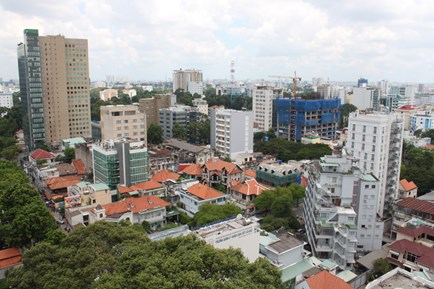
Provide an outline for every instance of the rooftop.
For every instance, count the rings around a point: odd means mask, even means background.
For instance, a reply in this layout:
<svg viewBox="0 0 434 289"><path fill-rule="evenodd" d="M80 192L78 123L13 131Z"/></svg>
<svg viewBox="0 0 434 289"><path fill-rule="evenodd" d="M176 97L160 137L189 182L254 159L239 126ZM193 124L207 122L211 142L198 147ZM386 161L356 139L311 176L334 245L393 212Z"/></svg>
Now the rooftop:
<svg viewBox="0 0 434 289"><path fill-rule="evenodd" d="M304 243L301 241L292 236L288 233L284 233L277 236L279 240L274 242L274 243L269 244L268 247L279 253L282 253L287 251L296 247L302 246Z"/></svg>
<svg viewBox="0 0 434 289"><path fill-rule="evenodd" d="M417 188L416 184L412 181L410 181L410 182L405 179L401 179L403 180L400 180L400 184L404 189L405 191L409 191L414 189L418 189Z"/></svg>
<svg viewBox="0 0 434 289"><path fill-rule="evenodd" d="M166 141L166 144L173 147L183 150L188 151L194 153L198 153L204 150L206 148L193 145L186 142L180 141L176 139L170 139Z"/></svg>
<svg viewBox="0 0 434 289"><path fill-rule="evenodd" d="M66 163L60 163L62 164L57 164L56 167L59 172L59 176L62 176L76 174L77 172L75 168L72 164Z"/></svg>
<svg viewBox="0 0 434 289"><path fill-rule="evenodd" d="M138 213L142 211L148 210L160 207L166 207L171 205L163 200L157 197L153 196L145 196L138 198L126 198L120 201L114 203L108 204L103 206L105 210L106 215L109 216L117 214L122 214L130 211L134 213Z"/></svg>
<svg viewBox="0 0 434 289"><path fill-rule="evenodd" d="M260 184L255 180L257 179L250 179L252 180L247 180L232 187L232 190L240 193L247 196L254 195L258 196L263 191L269 189L264 186Z"/></svg>
<svg viewBox="0 0 434 289"><path fill-rule="evenodd" d="M41 149L37 149L30 155L31 157L31 158L35 160L48 159L54 158L54 156L53 154Z"/></svg>
<svg viewBox="0 0 434 289"><path fill-rule="evenodd" d="M432 258L434 255L434 248L427 247L421 244L404 239L402 239L389 244L388 248L392 250L403 254L407 252L411 253L417 256L414 263L420 264L426 266L430 268L434 268L434 259Z"/></svg>
<svg viewBox="0 0 434 289"><path fill-rule="evenodd" d="M334 275L333 275L327 271L321 271L321 272L315 275L310 277L306 280L308 284L310 289L353 289L353 287L338 277Z"/></svg>
<svg viewBox="0 0 434 289"><path fill-rule="evenodd" d="M281 278L282 282L285 282L293 279L297 276L310 269L314 267L311 263L304 259L292 265L287 267L281 271L282 276Z"/></svg>
<svg viewBox="0 0 434 289"><path fill-rule="evenodd" d="M72 164L75 168L78 175L85 175L86 173L85 165L81 159L74 159L73 161L72 159Z"/></svg>
<svg viewBox="0 0 434 289"><path fill-rule="evenodd" d="M434 203L433 203L415 198L405 198L397 203L397 206L411 209L432 215L434 215Z"/></svg>
<svg viewBox="0 0 434 289"><path fill-rule="evenodd" d="M181 172L182 173L184 173L188 175L198 176L202 176L202 165L200 164L192 164L184 168Z"/></svg>
<svg viewBox="0 0 434 289"><path fill-rule="evenodd" d="M433 289L434 287L434 283L426 279L412 275L412 274L400 268L397 268L385 274L374 280L366 285L366 289L383 289L387 288L394 289L424 289L428 288Z"/></svg>
<svg viewBox="0 0 434 289"><path fill-rule="evenodd" d="M215 198L224 197L225 195L219 191L216 190L206 185L199 183L188 188L187 191L191 194L197 197L202 200L214 199Z"/></svg>
<svg viewBox="0 0 434 289"><path fill-rule="evenodd" d="M20 250L17 248L7 248L9 249L0 250L0 269L8 268L9 267L20 264L22 263L22 259Z"/></svg>
<svg viewBox="0 0 434 289"><path fill-rule="evenodd" d="M209 171L221 171L225 170L230 174L238 173L242 172L241 168L237 165L233 163L228 162L218 159L209 159L203 166Z"/></svg>
<svg viewBox="0 0 434 289"><path fill-rule="evenodd" d="M228 233L234 230L240 229L251 225L258 226L258 223L254 222L249 219L242 217L241 218L237 217L233 217L233 218L203 226L195 231L198 236L204 239L210 238Z"/></svg>
<svg viewBox="0 0 434 289"><path fill-rule="evenodd" d="M152 180L161 183L170 179L174 180L178 180L180 176L179 174L166 170L162 170L158 172L150 179Z"/></svg>
<svg viewBox="0 0 434 289"><path fill-rule="evenodd" d="M162 184L158 182L153 180L148 180L150 181L147 181L132 185L129 189L132 190L142 190L146 191L147 190L151 190L160 188L164 188Z"/></svg>

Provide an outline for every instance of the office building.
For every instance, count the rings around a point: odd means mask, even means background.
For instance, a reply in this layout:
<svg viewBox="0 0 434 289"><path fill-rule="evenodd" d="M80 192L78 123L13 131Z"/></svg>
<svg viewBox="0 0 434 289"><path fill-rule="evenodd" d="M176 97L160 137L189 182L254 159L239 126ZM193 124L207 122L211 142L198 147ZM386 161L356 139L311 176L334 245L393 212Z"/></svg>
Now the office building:
<svg viewBox="0 0 434 289"><path fill-rule="evenodd" d="M353 94L351 98L351 103L359 109L361 110L370 109L377 111L380 109L380 102L381 92L379 89L371 87L357 87L353 88Z"/></svg>
<svg viewBox="0 0 434 289"><path fill-rule="evenodd" d="M416 130L420 130L424 132L426 131L434 128L434 115L431 110L418 110L416 113L410 116L410 130L411 132L415 132Z"/></svg>
<svg viewBox="0 0 434 289"><path fill-rule="evenodd" d="M192 69L188 69L184 70L180 69L178 70L174 70L173 77L173 92L177 91L176 90L180 89L185 92L189 91L188 90L188 86L189 82L193 82L189 86L196 89L197 83L203 83L203 75L201 70ZM202 93L199 94L203 94L203 91Z"/></svg>
<svg viewBox="0 0 434 289"><path fill-rule="evenodd" d="M190 121L190 113L192 108L188 106L178 105L173 107L165 108L160 109L159 114L159 124L163 131L163 135L164 139L168 139L173 138L173 129L175 125L179 125L185 128L186 132Z"/></svg>
<svg viewBox="0 0 434 289"><path fill-rule="evenodd" d="M363 78L359 78L358 80L358 84L357 87L367 87L368 85L368 79Z"/></svg>
<svg viewBox="0 0 434 289"><path fill-rule="evenodd" d="M393 201L397 199L400 170L401 160L401 154L403 139L403 120L400 115L392 113L369 112L357 111L349 115L346 148L347 153L360 160L359 167L363 173L371 173L378 177L380 182L380 194L378 210L379 215L384 218L390 218L392 211L392 207Z"/></svg>
<svg viewBox="0 0 434 289"><path fill-rule="evenodd" d="M409 103L410 105L414 105L415 103L415 99L416 89L414 85L403 85L399 86L391 86L390 89L389 94L395 95L399 95L403 98L405 98L409 99Z"/></svg>
<svg viewBox="0 0 434 289"><path fill-rule="evenodd" d="M275 100L274 106L275 116L273 119L276 123L272 125L276 128L276 132L279 137L282 137L292 141L301 141L301 138L308 135L317 134L321 137L325 137L331 139L335 139L339 125L341 100L337 99L302 100L299 99L295 100L284 98Z"/></svg>
<svg viewBox="0 0 434 289"><path fill-rule="evenodd" d="M76 39L66 38L60 34L55 36L39 36L39 43L41 56L42 86L45 127L45 141L48 143L57 143L66 138L70 138L82 136L91 136L90 115L90 102L88 54L88 43L87 39Z"/></svg>
<svg viewBox="0 0 434 289"><path fill-rule="evenodd" d="M118 139L123 137L128 138L134 141L143 141L146 146L147 140L146 115L135 105L110 105L108 106L101 106L100 110L101 116L100 126L101 128L101 139L102 141Z"/></svg>
<svg viewBox="0 0 434 289"><path fill-rule="evenodd" d="M32 151L39 145L45 143L44 109L42 91L41 66L41 58L39 46L39 37L38 30L34 29L24 29L24 42L19 44L17 49L19 77L23 112L24 117L23 122L23 127L26 146L28 151Z"/></svg>
<svg viewBox="0 0 434 289"><path fill-rule="evenodd" d="M273 95L274 95L272 86L255 85L252 90L252 107L254 115L254 126L258 129L262 131L267 131L272 127L272 123Z"/></svg>
<svg viewBox="0 0 434 289"><path fill-rule="evenodd" d="M195 95L195 94L199 95L203 95L204 91L204 83L201 81L189 81L187 84L187 90L191 95Z"/></svg>
<svg viewBox="0 0 434 289"><path fill-rule="evenodd" d="M170 94L164 95L156 95L151 98L143 98L139 100L139 109L145 113L146 119L146 123L148 129L151 124L160 125L159 114L159 110L164 108L168 108L175 105L175 99L177 98Z"/></svg>
<svg viewBox="0 0 434 289"><path fill-rule="evenodd" d="M241 111L225 109L213 109L210 116L211 124L211 147L223 156L234 158L237 154L246 153L253 153L253 124L254 118L253 111Z"/></svg>
<svg viewBox="0 0 434 289"><path fill-rule="evenodd" d="M148 154L147 149L143 141L137 142L129 142L125 140L114 141L110 140L97 144L93 144L93 159L94 167L93 171L94 177L94 183L104 183L108 185L110 189L116 189L117 185L121 184L128 187L134 184L140 183L148 180Z"/></svg>

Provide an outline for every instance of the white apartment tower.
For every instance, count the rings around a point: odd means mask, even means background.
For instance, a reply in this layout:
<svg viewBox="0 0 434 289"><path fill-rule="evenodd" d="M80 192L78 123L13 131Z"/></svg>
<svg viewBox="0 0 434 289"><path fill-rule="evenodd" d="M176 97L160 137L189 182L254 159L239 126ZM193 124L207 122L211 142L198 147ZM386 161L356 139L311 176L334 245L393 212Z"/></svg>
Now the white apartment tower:
<svg viewBox="0 0 434 289"><path fill-rule="evenodd" d="M253 111L241 111L226 109L214 109L210 111L211 127L211 133L210 137L211 143L211 147L221 154L234 159L237 154L244 153L253 153L253 120L254 118Z"/></svg>
<svg viewBox="0 0 434 289"><path fill-rule="evenodd" d="M273 87L261 85L255 85L252 90L252 107L254 114L254 121L257 128L262 131L268 131L272 126L273 99Z"/></svg>
<svg viewBox="0 0 434 289"><path fill-rule="evenodd" d="M375 250L381 248L382 241L383 223L376 218L376 213L378 201L379 180L371 174L363 174L357 167L357 160L346 157L326 156L315 162L308 170L308 185L306 192L304 211L304 217L308 239L312 247L313 254L319 258L330 259L334 260L341 268L346 269L352 268L354 261L355 252L363 252Z"/></svg>
<svg viewBox="0 0 434 289"><path fill-rule="evenodd" d="M401 154L403 139L403 120L401 116L393 113L371 112L358 111L349 114L347 141L345 147L347 153L355 158L359 159L359 166L363 173L371 173L378 177L380 184L380 193L378 211L379 216L385 219L391 217L391 212L393 201L397 199L401 160Z"/></svg>
<svg viewBox="0 0 434 289"><path fill-rule="evenodd" d="M184 70L180 69L178 70L174 70L173 77L173 91L174 93L177 89L181 89L185 92L188 91L188 86L189 82L191 82L190 87L193 87L195 92L199 88L197 88L203 81L203 75L201 70L192 69L188 69ZM203 94L203 91L202 93L199 94Z"/></svg>
<svg viewBox="0 0 434 289"><path fill-rule="evenodd" d="M380 102L381 92L379 89L371 87L354 87L353 90L353 94L351 98L351 104L352 104L361 110L370 109L377 111L380 109Z"/></svg>

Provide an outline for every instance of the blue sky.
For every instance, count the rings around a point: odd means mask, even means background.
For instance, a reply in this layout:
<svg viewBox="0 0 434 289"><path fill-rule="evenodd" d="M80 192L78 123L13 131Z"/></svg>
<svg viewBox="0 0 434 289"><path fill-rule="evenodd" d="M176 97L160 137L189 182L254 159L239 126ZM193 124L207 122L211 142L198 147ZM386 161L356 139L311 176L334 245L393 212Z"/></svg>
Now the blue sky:
<svg viewBox="0 0 434 289"><path fill-rule="evenodd" d="M191 0L143 1L51 0L32 1L1 0L0 5L0 78L17 78L16 44L22 41L23 28L38 28L41 35L64 35L70 38L85 38L89 40L91 80L104 80L107 75L127 76L130 80L163 80L172 78L172 70L180 68L191 68L202 69L206 79L230 79L230 61L236 59L236 79L267 79L269 75L291 75L295 69L306 80L317 77L338 81L355 81L360 75L372 80L386 79L391 81L431 83L434 75L434 33L434 1L344 0L275 0L263 1L249 0L195 1Z"/></svg>

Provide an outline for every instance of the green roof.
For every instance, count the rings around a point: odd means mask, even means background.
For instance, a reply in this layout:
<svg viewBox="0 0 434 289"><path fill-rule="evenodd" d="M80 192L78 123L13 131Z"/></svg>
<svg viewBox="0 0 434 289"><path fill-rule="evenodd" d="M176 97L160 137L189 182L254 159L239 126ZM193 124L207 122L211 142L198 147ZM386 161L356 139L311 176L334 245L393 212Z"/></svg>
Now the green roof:
<svg viewBox="0 0 434 289"><path fill-rule="evenodd" d="M345 270L336 275L338 277L343 280L343 281L348 282L352 280L358 276L358 275L349 270Z"/></svg>
<svg viewBox="0 0 434 289"><path fill-rule="evenodd" d="M264 246L268 246L270 244L279 240L274 234L268 233L268 236L260 236L260 238L259 243Z"/></svg>
<svg viewBox="0 0 434 289"><path fill-rule="evenodd" d="M63 139L63 143L67 143L71 145L83 143L87 143L86 142L83 137L74 137L76 138L71 138Z"/></svg>
<svg viewBox="0 0 434 289"><path fill-rule="evenodd" d="M96 184L92 184L91 187L96 191L104 190L108 190L109 188L107 184L103 183L98 183Z"/></svg>
<svg viewBox="0 0 434 289"><path fill-rule="evenodd" d="M75 185L81 188L85 188L84 187L89 185L92 183L86 182L80 182Z"/></svg>
<svg viewBox="0 0 434 289"><path fill-rule="evenodd" d="M377 180L373 175L369 174L366 174L362 176L362 180L369 181L377 181Z"/></svg>
<svg viewBox="0 0 434 289"><path fill-rule="evenodd" d="M293 279L297 276L310 269L314 267L313 265L306 260L302 260L292 265L287 267L281 271L282 275L281 279L283 283Z"/></svg>

